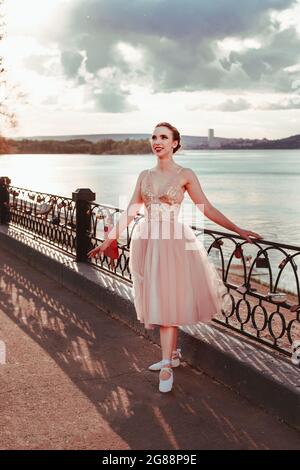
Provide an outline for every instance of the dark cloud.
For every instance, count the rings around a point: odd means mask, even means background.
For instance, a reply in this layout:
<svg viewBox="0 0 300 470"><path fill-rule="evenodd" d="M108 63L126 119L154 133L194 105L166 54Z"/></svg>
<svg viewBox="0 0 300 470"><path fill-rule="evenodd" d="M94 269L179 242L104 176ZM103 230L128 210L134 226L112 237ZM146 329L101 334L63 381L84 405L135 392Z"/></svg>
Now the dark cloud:
<svg viewBox="0 0 300 470"><path fill-rule="evenodd" d="M202 104L196 105L198 104L191 105L186 107L187 110L195 111L196 110L214 111L235 112L246 110L252 108L252 106L248 101L243 98L240 98L236 99L228 99L226 100L222 103L218 105L211 106L206 104Z"/></svg>
<svg viewBox="0 0 300 470"><path fill-rule="evenodd" d="M257 82L264 76L272 77L275 83L273 83L274 88L276 88L276 79L274 74L281 73L284 68L294 65L299 57L300 45L300 39L294 28L290 28L274 33L269 40L266 37L264 47L257 49L252 49L242 53L232 52L227 63L225 68L230 69L232 64L239 64L252 81ZM291 87L293 78L289 82L289 90Z"/></svg>
<svg viewBox="0 0 300 470"><path fill-rule="evenodd" d="M257 109L264 110L285 110L296 109L300 109L300 98L291 98L287 100L283 100L279 102L273 103L268 103L257 108Z"/></svg>
<svg viewBox="0 0 300 470"><path fill-rule="evenodd" d="M225 89L289 90L296 74L289 74L283 69L297 63L299 59L300 41L295 30L291 28L281 31L271 17L270 12L284 10L294 5L296 0L214 0L210 2L202 0L132 0L78 0L68 4L69 10L64 10L65 21L63 30L55 28L44 32L44 40L52 40L58 43L62 52L61 59L67 77L79 79L78 72L81 61L81 50L87 55L85 64L87 71L95 76L94 86L96 90L102 87L102 94L97 95L96 104L122 112L128 110L127 94L121 91L121 82L151 85L153 92L192 91L199 91L207 89ZM222 58L216 42L228 37L245 38L258 38L264 46L259 49L249 49L242 52L232 52ZM142 51L143 59L141 64L129 64L115 48L119 42L128 43ZM101 80L97 82L96 78L101 70L108 67L117 68L120 75L119 83L110 88L105 88L107 84ZM224 106L233 108L243 106L242 102L226 102Z"/></svg>
<svg viewBox="0 0 300 470"><path fill-rule="evenodd" d="M106 112L110 113L127 112L137 110L138 108L132 105L127 102L128 92L124 92L109 86L100 91L102 92L94 95L95 111Z"/></svg>
<svg viewBox="0 0 300 470"><path fill-rule="evenodd" d="M230 112L234 112L246 110L251 108L252 107L250 103L244 99L240 98L236 100L230 99L229 99L224 102L216 108L217 110L221 111Z"/></svg>
<svg viewBox="0 0 300 470"><path fill-rule="evenodd" d="M71 51L65 50L61 52L61 61L63 65L64 70L67 77L71 78L77 75L78 73L79 68L84 58L83 57L79 52L70 50Z"/></svg>
<svg viewBox="0 0 300 470"><path fill-rule="evenodd" d="M284 10L294 4L296 0L244 0L240 2L236 0L216 0L212 2L197 0L186 0L183 4L182 0L131 0L127 2L123 0L81 0L70 6L72 15L69 24L72 31L88 32L93 34L98 33L100 27L102 32L108 33L112 32L119 37L130 36L135 33L140 37L144 36L165 37L176 41L181 40L191 42L195 40L249 34L261 27L266 18L265 14L271 10Z"/></svg>

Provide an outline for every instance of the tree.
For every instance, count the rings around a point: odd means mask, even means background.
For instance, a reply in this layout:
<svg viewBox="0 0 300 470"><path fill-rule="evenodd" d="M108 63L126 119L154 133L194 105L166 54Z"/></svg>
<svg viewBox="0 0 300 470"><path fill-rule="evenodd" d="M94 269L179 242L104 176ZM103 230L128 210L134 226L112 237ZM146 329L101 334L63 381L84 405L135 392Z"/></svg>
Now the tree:
<svg viewBox="0 0 300 470"><path fill-rule="evenodd" d="M9 145L5 138L2 136L4 124L10 127L16 127L17 123L16 115L13 111L9 109L8 103L8 86L6 77L6 73L4 63L4 58L0 56L0 153L9 153ZM3 40L5 33L5 23L4 19L3 10L4 0L0 0L0 41L4 41Z"/></svg>

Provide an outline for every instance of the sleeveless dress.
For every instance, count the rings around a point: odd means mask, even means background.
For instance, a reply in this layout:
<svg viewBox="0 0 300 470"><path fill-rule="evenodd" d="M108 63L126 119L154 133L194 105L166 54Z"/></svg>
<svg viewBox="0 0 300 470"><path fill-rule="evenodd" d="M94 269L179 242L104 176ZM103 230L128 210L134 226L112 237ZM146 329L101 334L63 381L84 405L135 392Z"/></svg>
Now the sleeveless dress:
<svg viewBox="0 0 300 470"><path fill-rule="evenodd" d="M200 322L209 322L214 315L221 312L223 297L227 290L218 272L210 259L204 246L196 237L193 230L186 224L179 222L178 216L184 196L184 191L179 183L178 178L180 172L183 168L179 167L176 173L158 195L153 191L152 176L152 169L148 171L141 184L141 193L145 208L145 217L139 220L133 231L130 246L129 268L132 275L134 303L138 320L143 323L146 329L153 329L155 325L171 326L190 325Z"/></svg>

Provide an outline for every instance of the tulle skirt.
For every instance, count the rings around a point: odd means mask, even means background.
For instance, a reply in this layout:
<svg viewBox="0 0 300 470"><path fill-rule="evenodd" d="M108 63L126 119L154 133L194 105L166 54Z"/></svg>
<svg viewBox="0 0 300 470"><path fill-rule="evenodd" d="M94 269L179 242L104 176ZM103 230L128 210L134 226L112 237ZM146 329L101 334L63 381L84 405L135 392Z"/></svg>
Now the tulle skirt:
<svg viewBox="0 0 300 470"><path fill-rule="evenodd" d="M197 239L192 229L187 225L176 220L172 223L165 224L161 221L151 220L144 218L135 227L131 241L129 267L132 274L134 303L138 320L142 322L147 329L153 329L155 325L171 326L192 325L201 322L209 322L213 316L221 312L223 297L227 290L216 268L201 241Z"/></svg>

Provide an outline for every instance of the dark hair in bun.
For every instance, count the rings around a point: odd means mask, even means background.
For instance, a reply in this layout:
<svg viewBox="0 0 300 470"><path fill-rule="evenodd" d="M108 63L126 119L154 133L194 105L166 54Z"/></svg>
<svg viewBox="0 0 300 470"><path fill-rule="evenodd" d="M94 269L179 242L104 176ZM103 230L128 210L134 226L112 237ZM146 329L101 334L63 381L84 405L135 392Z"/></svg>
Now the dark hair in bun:
<svg viewBox="0 0 300 470"><path fill-rule="evenodd" d="M175 153L180 147L181 149L180 140L180 134L176 127L167 122L161 122L156 125L155 128L163 126L166 127L172 131L173 136L173 140L177 140L178 142L177 146L173 149L173 153Z"/></svg>

